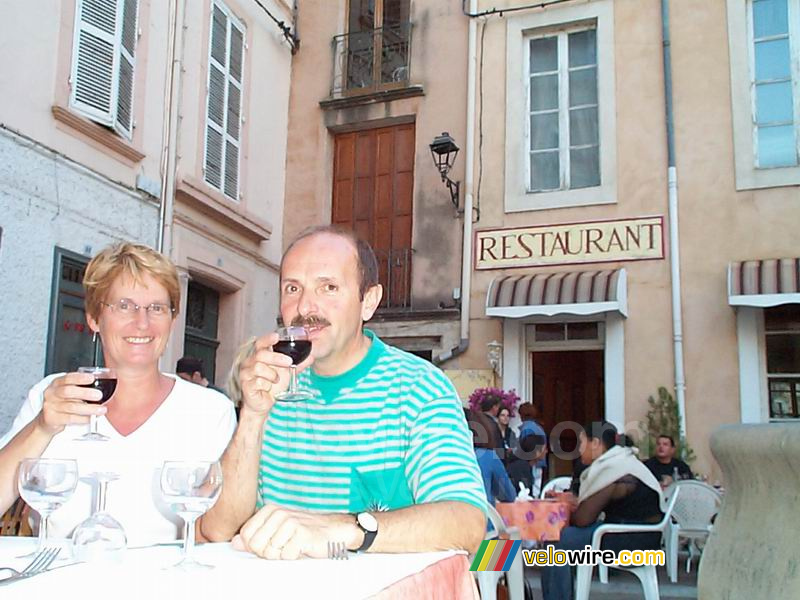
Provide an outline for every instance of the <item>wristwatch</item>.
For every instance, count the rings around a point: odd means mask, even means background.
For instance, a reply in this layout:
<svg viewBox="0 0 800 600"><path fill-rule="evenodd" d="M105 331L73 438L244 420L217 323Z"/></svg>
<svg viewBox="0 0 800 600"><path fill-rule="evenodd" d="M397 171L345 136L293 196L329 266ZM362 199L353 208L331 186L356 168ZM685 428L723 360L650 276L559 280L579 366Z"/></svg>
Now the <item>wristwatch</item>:
<svg viewBox="0 0 800 600"><path fill-rule="evenodd" d="M355 552L360 553L364 552L372 546L378 531L378 521L370 512L362 512L355 515L356 525L363 531L364 535L363 542L360 547L355 550Z"/></svg>

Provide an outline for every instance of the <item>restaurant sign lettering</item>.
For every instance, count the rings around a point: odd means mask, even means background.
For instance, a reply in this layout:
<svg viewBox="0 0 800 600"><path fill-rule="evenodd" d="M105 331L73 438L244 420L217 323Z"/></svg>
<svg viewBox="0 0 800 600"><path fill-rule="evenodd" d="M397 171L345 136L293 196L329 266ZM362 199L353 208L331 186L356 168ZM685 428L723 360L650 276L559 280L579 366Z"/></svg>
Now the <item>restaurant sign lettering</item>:
<svg viewBox="0 0 800 600"><path fill-rule="evenodd" d="M655 216L616 220L503 229L481 230L476 232L475 249L475 269L481 270L606 262L658 259L664 258L663 216Z"/></svg>

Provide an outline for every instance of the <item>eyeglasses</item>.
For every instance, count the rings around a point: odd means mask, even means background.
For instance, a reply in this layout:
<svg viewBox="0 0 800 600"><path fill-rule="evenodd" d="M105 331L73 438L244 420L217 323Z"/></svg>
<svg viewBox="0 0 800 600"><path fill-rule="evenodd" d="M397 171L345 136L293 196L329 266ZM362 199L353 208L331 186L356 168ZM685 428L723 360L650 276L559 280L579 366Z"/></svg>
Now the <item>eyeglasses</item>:
<svg viewBox="0 0 800 600"><path fill-rule="evenodd" d="M138 315L140 309L144 309L150 318L164 318L172 315L176 310L167 304L161 303L152 303L146 306L141 306L126 298L123 298L114 303L100 302L104 305L108 307L117 314L132 318Z"/></svg>

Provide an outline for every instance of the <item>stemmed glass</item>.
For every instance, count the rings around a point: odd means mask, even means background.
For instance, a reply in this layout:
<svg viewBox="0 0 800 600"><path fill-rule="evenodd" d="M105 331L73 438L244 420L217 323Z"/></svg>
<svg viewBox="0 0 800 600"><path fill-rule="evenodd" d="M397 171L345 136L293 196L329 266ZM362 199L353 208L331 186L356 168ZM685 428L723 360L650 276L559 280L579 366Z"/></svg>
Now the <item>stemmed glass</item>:
<svg viewBox="0 0 800 600"><path fill-rule="evenodd" d="M37 548L34 552L19 558L31 557L43 549L47 538L47 526L50 515L64 504L72 496L78 481L78 466L76 461L71 459L53 459L31 458L20 461L18 476L18 487L21 498L41 516Z"/></svg>
<svg viewBox="0 0 800 600"><path fill-rule="evenodd" d="M289 356L292 360L290 385L288 390L279 393L275 395L276 400L287 401L297 401L310 399L314 396L307 390L301 390L297 388L296 366L308 358L311 352L312 344L308 337L308 331L303 327L291 326L278 329L279 341L273 345L273 351Z"/></svg>
<svg viewBox="0 0 800 600"><path fill-rule="evenodd" d="M162 468L160 483L162 497L173 511L185 521L184 542L181 561L171 567L185 570L212 569L213 566L200 563L193 558L195 542L195 521L214 505L220 494L223 480L221 465L217 462L191 461L166 461Z"/></svg>
<svg viewBox="0 0 800 600"><path fill-rule="evenodd" d="M107 490L109 482L117 480L118 474L101 472L91 475L98 482L98 490L93 514L76 527L72 539L74 557L82 562L93 561L100 559L120 560L127 547L127 540L125 532L121 524L106 511Z"/></svg>
<svg viewBox="0 0 800 600"><path fill-rule="evenodd" d="M95 378L92 383L80 385L79 387L93 388L101 391L102 395L101 399L96 401L83 400L90 404L103 404L111 398L116 390L117 382L117 375L114 369L110 368L92 366L94 367L79 367L77 372L92 374ZM97 415L93 414L90 417L90 431L77 439L76 441L107 441L111 439L97 431Z"/></svg>

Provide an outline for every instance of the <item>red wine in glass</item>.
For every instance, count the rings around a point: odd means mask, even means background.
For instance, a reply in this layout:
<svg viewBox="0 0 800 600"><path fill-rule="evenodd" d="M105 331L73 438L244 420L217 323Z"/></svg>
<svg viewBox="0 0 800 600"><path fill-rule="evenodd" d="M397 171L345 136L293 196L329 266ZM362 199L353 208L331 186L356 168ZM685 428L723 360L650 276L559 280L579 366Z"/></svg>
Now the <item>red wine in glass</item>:
<svg viewBox="0 0 800 600"><path fill-rule="evenodd" d="M289 356L292 360L290 385L288 389L275 395L276 400L287 401L310 400L314 396L307 390L298 390L296 376L296 365L304 361L311 354L312 342L308 338L308 333L304 327L292 326L278 329L279 340L273 346L273 351Z"/></svg>
<svg viewBox="0 0 800 600"><path fill-rule="evenodd" d="M92 388L100 390L102 394L101 400L84 400L84 402L92 404L103 404L111 398L116 390L117 382L116 376L115 378L108 377L104 377L102 378L96 378L95 381L90 384L81 385L78 387Z"/></svg>
<svg viewBox="0 0 800 600"><path fill-rule="evenodd" d="M273 346L273 351L289 356L292 360L294 365L297 365L301 363L310 355L312 344L309 340L296 340L281 340Z"/></svg>
<svg viewBox="0 0 800 600"><path fill-rule="evenodd" d="M79 385L78 387L99 389L102 394L101 399L97 400L84 400L85 403L99 405L104 403L112 397L116 389L117 383L117 375L114 369L103 367L80 367L77 372L90 374L95 378L92 383ZM99 441L104 442L111 439L97 431L97 415L92 414L90 417L90 431L77 439L77 441Z"/></svg>

